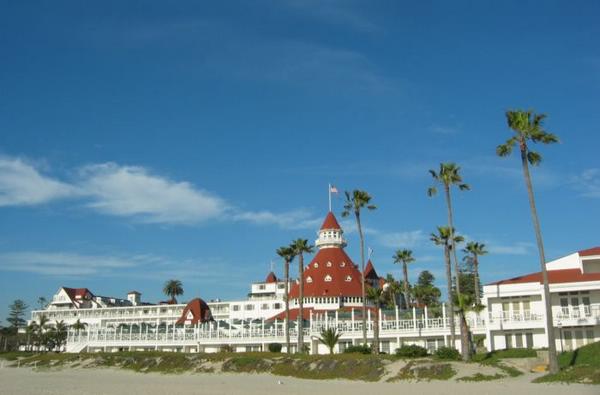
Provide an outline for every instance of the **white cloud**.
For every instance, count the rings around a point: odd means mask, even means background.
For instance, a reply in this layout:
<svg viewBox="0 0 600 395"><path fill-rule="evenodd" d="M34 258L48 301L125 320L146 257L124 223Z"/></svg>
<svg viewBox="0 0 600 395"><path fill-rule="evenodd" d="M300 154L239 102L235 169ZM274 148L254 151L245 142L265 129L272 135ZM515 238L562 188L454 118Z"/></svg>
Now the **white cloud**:
<svg viewBox="0 0 600 395"><path fill-rule="evenodd" d="M573 177L572 182L576 189L580 191L582 196L586 197L595 198L600 198L600 168L591 168L583 171L580 175Z"/></svg>
<svg viewBox="0 0 600 395"><path fill-rule="evenodd" d="M422 230L414 230L412 231L400 232L382 233L378 233L375 237L377 243L385 247L397 249L398 248L414 248L427 238Z"/></svg>
<svg viewBox="0 0 600 395"><path fill-rule="evenodd" d="M215 218L224 213L227 208L226 203L220 198L205 191L196 188L188 182L176 182L163 177L151 174L145 168L134 166L120 166L114 163L85 166L81 171L82 178L81 187L92 200L88 205L96 210L106 214L121 216L133 217L149 223L192 224Z"/></svg>
<svg viewBox="0 0 600 395"><path fill-rule="evenodd" d="M76 189L70 185L46 176L42 174L31 164L17 158L0 157L0 206L13 206L34 205L46 203L50 201L75 195L77 193Z"/></svg>
<svg viewBox="0 0 600 395"><path fill-rule="evenodd" d="M282 228L289 229L300 229L315 228L319 226L322 219L313 217L309 211L301 210L296 210L280 213L274 213L270 211L255 211L238 212L231 215L231 218L236 221L245 221L261 225L276 225Z"/></svg>
<svg viewBox="0 0 600 395"><path fill-rule="evenodd" d="M517 242L510 245L505 245L497 244L493 242L486 242L486 244L490 254L501 255L528 255L532 252L535 247L534 243L526 242Z"/></svg>

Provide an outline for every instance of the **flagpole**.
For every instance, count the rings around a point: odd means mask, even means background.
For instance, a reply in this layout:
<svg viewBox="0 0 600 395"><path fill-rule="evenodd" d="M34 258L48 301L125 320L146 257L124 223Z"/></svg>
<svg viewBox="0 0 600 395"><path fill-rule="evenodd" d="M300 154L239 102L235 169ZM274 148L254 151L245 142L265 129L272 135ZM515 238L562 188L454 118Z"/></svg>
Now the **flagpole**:
<svg viewBox="0 0 600 395"><path fill-rule="evenodd" d="M332 210L331 193L331 185L329 182L328 186L328 190L329 206L329 212L333 211Z"/></svg>

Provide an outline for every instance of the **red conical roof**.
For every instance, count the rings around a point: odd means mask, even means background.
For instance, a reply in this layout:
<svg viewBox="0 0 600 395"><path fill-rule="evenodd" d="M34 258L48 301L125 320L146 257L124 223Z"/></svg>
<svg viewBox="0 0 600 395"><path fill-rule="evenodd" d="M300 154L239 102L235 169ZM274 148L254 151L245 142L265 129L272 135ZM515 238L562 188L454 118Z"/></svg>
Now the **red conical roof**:
<svg viewBox="0 0 600 395"><path fill-rule="evenodd" d="M320 230L331 229L341 229L341 228L336 218L332 212L328 212L328 213L320 229Z"/></svg>
<svg viewBox="0 0 600 395"><path fill-rule="evenodd" d="M372 260L369 260L365 269L364 275L366 279L371 279L378 280L379 278L371 261Z"/></svg>
<svg viewBox="0 0 600 395"><path fill-rule="evenodd" d="M278 280L276 276L273 272L270 272L266 278L265 281L265 283L276 283Z"/></svg>

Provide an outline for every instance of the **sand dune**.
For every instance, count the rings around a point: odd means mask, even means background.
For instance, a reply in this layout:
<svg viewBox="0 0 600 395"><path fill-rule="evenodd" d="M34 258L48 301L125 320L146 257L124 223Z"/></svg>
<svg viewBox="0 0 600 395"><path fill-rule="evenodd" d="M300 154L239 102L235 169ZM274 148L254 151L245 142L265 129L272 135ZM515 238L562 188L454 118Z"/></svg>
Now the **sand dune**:
<svg viewBox="0 0 600 395"><path fill-rule="evenodd" d="M434 382L423 382L371 383L342 380L321 381L297 379L263 374L192 374L177 375L143 374L124 371L104 369L87 369L40 371L33 371L27 368L0 368L0 394L6 395L19 394L95 395L100 394L122 395L143 394L208 394L213 395L228 394L262 395L279 394L297 394L322 395L341 394L346 395L371 393L380 395L405 393L426 394L448 394L475 395L498 394L523 395L542 392L546 395L563 394L566 390L573 394L598 394L598 386L549 384L531 384L526 377L511 380L479 383Z"/></svg>

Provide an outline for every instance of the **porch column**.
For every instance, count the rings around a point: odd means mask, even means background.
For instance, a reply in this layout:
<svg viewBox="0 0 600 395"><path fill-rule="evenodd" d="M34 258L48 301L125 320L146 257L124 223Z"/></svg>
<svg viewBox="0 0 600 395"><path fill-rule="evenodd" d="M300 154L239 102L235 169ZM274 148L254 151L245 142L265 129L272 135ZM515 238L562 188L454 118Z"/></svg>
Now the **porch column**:
<svg viewBox="0 0 600 395"><path fill-rule="evenodd" d="M396 326L396 330L398 330L400 329L399 324L399 309L397 305L395 307L395 316Z"/></svg>
<svg viewBox="0 0 600 395"><path fill-rule="evenodd" d="M427 328L428 328L428 309L426 305L425 304L424 311L424 327Z"/></svg>

